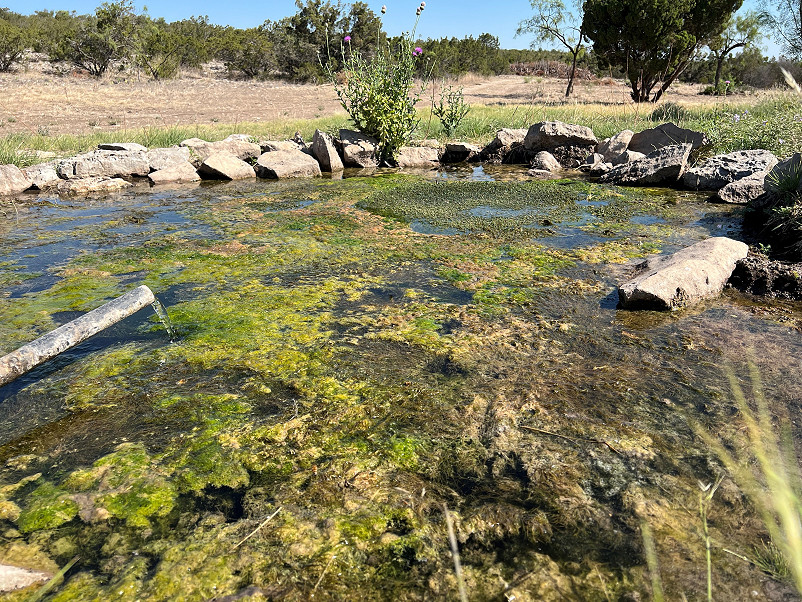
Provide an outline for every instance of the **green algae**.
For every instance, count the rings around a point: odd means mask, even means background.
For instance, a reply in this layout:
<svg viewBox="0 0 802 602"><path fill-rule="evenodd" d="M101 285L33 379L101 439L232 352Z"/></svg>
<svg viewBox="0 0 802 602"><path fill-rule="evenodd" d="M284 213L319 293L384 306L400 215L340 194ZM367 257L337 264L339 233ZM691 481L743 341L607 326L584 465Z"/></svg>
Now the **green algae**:
<svg viewBox="0 0 802 602"><path fill-rule="evenodd" d="M87 425L61 442L31 444L46 461L14 462L4 473L12 484L55 460L59 467L4 494L11 505L5 522L28 520L38 527L22 532L50 557L66 562L77 547L91 551L52 599L204 600L259 586L268 597L378 599L454 598L456 589L442 511L444 502L454 512L470 595L482 599L515 596L518 600L615 599L649 592L637 525L645 514L666 543L657 547L670 568L664 578L672 594L700 592L694 577L703 553L687 509L694 507L698 479L715 469L715 460L690 440L683 413L703 403L711 424L731 421L723 391L706 383L716 370L705 358L718 335L695 330L675 337L674 322L645 326L597 309L610 277L592 273L657 250L678 231L627 220L648 211L679 223L694 211L653 194L639 206L633 195L581 185L464 187L394 176L373 180L278 184L269 196L241 185L219 202L202 199L186 212L214 232L206 238L155 239L141 245L84 253L70 262L59 285L24 298L18 324L35 331L66 303L73 310L93 304L73 298L71 288L85 285L99 297L124 291L134 273L166 299L181 340L145 338L101 349L50 376L40 394L65 401ZM450 203L431 218L449 229L466 209L487 206L522 212L525 218L474 215L465 234L442 236L414 232L403 222L420 220L426 199ZM549 237L565 220L613 230L604 241L573 248L549 247ZM720 562L724 595L736 599L760 580L754 572ZM138 416L122 441L91 426L125 407ZM737 530L749 510L738 506L717 518L720 537L748 541L749 533ZM73 452L88 436L107 440L89 455ZM459 209L449 206L467 194L473 198ZM281 512L238 546L278 508ZM654 390L632 385L651 382Z"/></svg>

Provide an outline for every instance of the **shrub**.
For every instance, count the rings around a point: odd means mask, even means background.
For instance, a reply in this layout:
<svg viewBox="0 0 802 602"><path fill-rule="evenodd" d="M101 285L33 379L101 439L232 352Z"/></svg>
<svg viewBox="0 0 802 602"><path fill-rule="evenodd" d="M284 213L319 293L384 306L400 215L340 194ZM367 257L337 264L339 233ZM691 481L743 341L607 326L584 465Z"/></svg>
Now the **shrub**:
<svg viewBox="0 0 802 602"><path fill-rule="evenodd" d="M460 123L468 113L471 108L464 102L463 91L461 87L455 90L449 85L441 90L439 102L433 106L432 112L437 116L443 126L446 137L452 137L455 133Z"/></svg>
<svg viewBox="0 0 802 602"><path fill-rule="evenodd" d="M29 41L29 37L25 31L5 19L0 18L0 72L8 72L14 64L19 62L25 51Z"/></svg>
<svg viewBox="0 0 802 602"><path fill-rule="evenodd" d="M379 48L374 57L369 58L353 48L350 52L346 47L351 41L350 36L346 36L342 45L343 67L344 77L340 79L331 67L331 60L325 68L327 78L333 84L341 104L357 127L361 132L378 140L380 159L385 162L392 162L399 149L409 142L418 123L415 107L425 89L426 77L418 90L413 91L416 64L423 51L420 47L415 47L416 20L415 26L411 32L403 34L396 40L396 46L392 47L389 43ZM418 19L426 3L422 3L417 12Z"/></svg>

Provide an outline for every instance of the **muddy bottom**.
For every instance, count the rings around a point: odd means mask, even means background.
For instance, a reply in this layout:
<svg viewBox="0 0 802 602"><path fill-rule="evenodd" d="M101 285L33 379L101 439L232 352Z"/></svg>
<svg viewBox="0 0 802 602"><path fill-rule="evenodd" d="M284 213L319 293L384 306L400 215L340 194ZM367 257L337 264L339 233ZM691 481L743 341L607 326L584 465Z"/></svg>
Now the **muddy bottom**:
<svg viewBox="0 0 802 602"><path fill-rule="evenodd" d="M712 235L739 236L740 211L674 191L609 189L587 181L520 181L510 168L413 173L384 172L339 180L226 183L155 192L141 186L121 194L64 203L44 196L6 205L0 256L0 353L4 353L136 286L147 284L165 304L178 336L172 343L152 310L143 310L0 390L0 557L3 563L53 574L78 557L45 600L294 600L323 599L452 600L459 596L445 515L453 518L465 586L471 600L649 600L658 586L668 599L706 600L707 579L699 487L727 474L710 441L720 441L732 453L744 453L743 419L728 374L751 392L756 368L769 409L779 420L797 415L802 397L802 304L750 297L729 289L720 298L674 313L619 311L615 291L643 256L680 248ZM725 477L707 509L715 599L796 599L777 566L760 568L742 558L754 559L770 536L737 482ZM3 599L24 599L40 586L32 585Z"/></svg>

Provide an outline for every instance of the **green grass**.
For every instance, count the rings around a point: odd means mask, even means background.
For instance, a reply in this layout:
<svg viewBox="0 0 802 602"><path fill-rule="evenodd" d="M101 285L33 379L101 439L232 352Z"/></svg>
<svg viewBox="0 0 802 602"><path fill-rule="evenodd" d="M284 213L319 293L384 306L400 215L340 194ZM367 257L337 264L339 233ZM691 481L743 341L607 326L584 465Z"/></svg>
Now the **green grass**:
<svg viewBox="0 0 802 602"><path fill-rule="evenodd" d="M525 128L536 122L556 120L589 126L600 140L628 128L636 132L670 120L681 126L705 132L712 142L705 152L710 155L744 149L761 148L772 151L779 156L786 156L802 147L802 104L797 96L788 94L754 103L726 100L718 104L684 107L670 103L659 105L539 104L504 106L474 105L457 130L454 138L481 144L489 142L500 128ZM86 135L50 135L17 133L0 138L0 163L13 163L23 166L36 162L35 156L24 151L50 151L66 156L93 149L101 142L136 142L149 147L171 146L192 137L218 141L233 133L246 133L261 139L286 139L298 132L309 141L316 128L335 134L340 127L352 127L346 115L337 114L312 120L283 120L249 123L156 127L110 132L96 132ZM441 124L426 106L418 111L419 123L413 138L436 138L443 143L447 139Z"/></svg>

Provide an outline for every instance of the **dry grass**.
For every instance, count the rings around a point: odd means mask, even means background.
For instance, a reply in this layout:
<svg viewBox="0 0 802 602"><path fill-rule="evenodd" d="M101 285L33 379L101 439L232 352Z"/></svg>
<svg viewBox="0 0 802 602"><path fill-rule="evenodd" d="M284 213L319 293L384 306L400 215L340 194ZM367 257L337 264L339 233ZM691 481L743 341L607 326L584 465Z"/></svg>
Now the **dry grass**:
<svg viewBox="0 0 802 602"><path fill-rule="evenodd" d="M132 78L116 82L111 76L100 81L73 73L61 76L31 71L0 75L3 92L0 102L0 136L16 133L55 135L65 134L84 135L100 132L127 131L151 127L194 126L304 120L344 114L331 86L295 85L278 82L236 81L208 76L197 76L162 82ZM469 75L457 81L463 86L466 103L485 106L592 105L600 112L650 113L655 106L634 106L623 82L605 79L577 82L575 95L566 103L563 98L564 82L558 79L520 76L505 76L486 78ZM699 86L680 84L671 88L664 100L687 105L714 105L722 100L699 95ZM760 98L740 97L744 102L753 103ZM729 102L739 102L733 97L728 97Z"/></svg>

